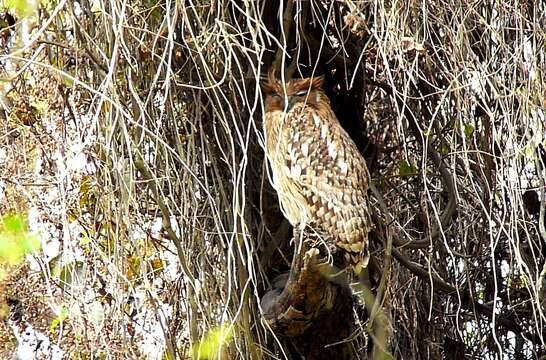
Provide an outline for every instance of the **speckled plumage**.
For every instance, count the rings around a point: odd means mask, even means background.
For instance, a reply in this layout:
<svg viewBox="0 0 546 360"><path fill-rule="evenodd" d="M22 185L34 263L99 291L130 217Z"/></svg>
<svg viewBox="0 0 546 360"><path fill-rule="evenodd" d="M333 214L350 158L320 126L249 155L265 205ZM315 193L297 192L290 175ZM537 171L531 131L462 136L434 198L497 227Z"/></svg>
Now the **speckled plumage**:
<svg viewBox="0 0 546 360"><path fill-rule="evenodd" d="M267 157L272 170L273 184L278 194L282 210L292 225L296 227L311 226L332 236L336 241L337 246L347 251L356 271L367 264L368 254L368 234L371 222L367 209L367 190L369 182L369 174L365 161L352 140L340 124L332 110L328 98L321 88L323 82L322 78L291 80L284 86L270 75L267 82L261 85L266 95L264 126Z"/></svg>

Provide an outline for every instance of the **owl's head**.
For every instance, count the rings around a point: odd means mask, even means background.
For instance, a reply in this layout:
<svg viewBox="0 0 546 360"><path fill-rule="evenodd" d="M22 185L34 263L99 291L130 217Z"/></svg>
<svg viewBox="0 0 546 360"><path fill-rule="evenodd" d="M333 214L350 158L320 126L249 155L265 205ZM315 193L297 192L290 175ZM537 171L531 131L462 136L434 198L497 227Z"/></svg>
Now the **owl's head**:
<svg viewBox="0 0 546 360"><path fill-rule="evenodd" d="M266 111L283 110L287 112L291 110L295 105L300 103L310 107L317 106L321 101L328 100L322 90L324 80L323 76L318 77L290 80L286 83L282 83L276 79L272 71L269 71L267 80L261 84L262 90L265 95L265 107Z"/></svg>

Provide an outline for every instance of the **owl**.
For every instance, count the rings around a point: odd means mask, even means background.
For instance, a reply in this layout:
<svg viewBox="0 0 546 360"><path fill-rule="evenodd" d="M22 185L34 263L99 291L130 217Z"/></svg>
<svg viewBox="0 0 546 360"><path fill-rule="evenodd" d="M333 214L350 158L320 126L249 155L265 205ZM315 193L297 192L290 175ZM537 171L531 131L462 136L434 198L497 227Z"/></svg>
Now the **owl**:
<svg viewBox="0 0 546 360"><path fill-rule="evenodd" d="M292 225L302 230L308 226L328 235L328 238L335 239L335 245L344 250L347 259L357 274L366 266L369 258L368 245L368 236L371 226L371 221L367 207L367 192L370 176L364 159L353 141L342 127L331 108L329 99L322 89L324 78L319 77L291 80L284 84L276 80L271 71L266 81L262 83L262 90L265 95L264 133L267 159L271 169L273 186L277 193L282 211Z"/></svg>

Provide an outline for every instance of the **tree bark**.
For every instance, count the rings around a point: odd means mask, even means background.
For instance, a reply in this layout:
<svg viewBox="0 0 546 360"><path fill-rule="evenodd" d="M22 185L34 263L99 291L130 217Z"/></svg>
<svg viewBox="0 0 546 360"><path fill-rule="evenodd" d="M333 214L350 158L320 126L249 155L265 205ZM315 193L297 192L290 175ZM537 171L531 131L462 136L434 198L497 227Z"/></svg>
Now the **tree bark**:
<svg viewBox="0 0 546 360"><path fill-rule="evenodd" d="M263 318L276 334L289 341L293 349L292 356L308 359L354 359L355 355L351 341L344 341L349 338L354 328L353 305L353 299L343 272L334 275L331 265L319 257L319 249L313 248L308 250L304 248L299 254L295 254L290 273L280 275L274 282L275 288L267 292L262 299Z"/></svg>

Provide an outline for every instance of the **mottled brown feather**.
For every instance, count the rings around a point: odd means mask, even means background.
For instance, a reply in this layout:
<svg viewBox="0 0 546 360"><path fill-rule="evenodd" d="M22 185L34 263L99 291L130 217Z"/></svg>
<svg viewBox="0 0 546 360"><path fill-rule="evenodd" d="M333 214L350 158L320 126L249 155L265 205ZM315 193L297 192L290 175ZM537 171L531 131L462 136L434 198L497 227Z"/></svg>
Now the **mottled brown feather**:
<svg viewBox="0 0 546 360"><path fill-rule="evenodd" d="M278 82L270 72L267 82L262 85L262 89L266 95L264 127L267 157L271 166L274 186L278 193L281 206L285 215L293 226L312 226L327 233L336 240L336 245L351 253L355 267L366 266L368 253L368 233L372 224L367 209L367 192L369 181L369 173L365 162L351 138L341 126L331 108L329 100L322 90L323 78L292 80L285 84Z"/></svg>

